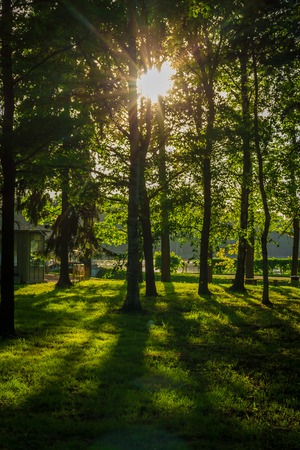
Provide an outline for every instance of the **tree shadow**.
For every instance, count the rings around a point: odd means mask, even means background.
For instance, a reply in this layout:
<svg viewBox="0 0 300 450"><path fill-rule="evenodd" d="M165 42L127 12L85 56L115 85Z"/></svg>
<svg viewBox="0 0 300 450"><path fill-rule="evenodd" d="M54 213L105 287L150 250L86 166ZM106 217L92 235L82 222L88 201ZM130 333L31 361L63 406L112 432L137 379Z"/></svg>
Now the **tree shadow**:
<svg viewBox="0 0 300 450"><path fill-rule="evenodd" d="M290 404L291 408L296 407L297 390L296 383L299 361L295 345L299 340L299 331L291 327L290 320L282 318L276 311L264 308L258 300L250 294L236 296L240 301L235 305L232 299L217 301L215 294L208 299L200 298L198 311L194 310L194 300L190 299L190 311L186 303L182 305L180 296L176 296L176 288L166 284L166 292L172 296L172 305L169 310L169 326L171 326L172 311L180 314L180 320L176 317L172 322L173 338L169 340L180 355L180 358L189 372L197 387L195 399L196 411L195 417L189 417L192 423L198 419L199 436L205 436L212 441L215 433L223 442L223 448L243 448L251 448L269 445L272 449L286 445L287 439L291 448L296 448L297 432L293 431L280 430L280 425L276 419L270 419L274 414L268 411L269 405L262 405L267 411L265 424L260 423L259 415L255 409L255 383L259 385L257 398L262 395L269 399L271 407L280 410ZM212 415L211 425L218 421L215 427L207 426L205 418ZM226 405L226 397L234 400ZM205 318L210 315L209 327ZM286 376L287 386L281 383ZM206 424L203 431L199 423ZM268 386L267 394L263 386ZM254 307L256 312L252 318ZM286 349L291 348L292 353ZM251 428L248 421L252 422ZM225 295L227 290L223 289Z"/></svg>
<svg viewBox="0 0 300 450"><path fill-rule="evenodd" d="M217 295L204 300L191 290L179 292L178 285L171 283L159 284L165 295L140 300L148 313L122 314L117 312L124 299L125 284L106 285L102 283L58 293L50 291L31 300L30 294L24 294L23 302L17 303L19 321L23 313L37 320L36 331L30 323L27 338L19 339L11 360L2 365L3 373L9 373L9 364L15 363L21 379L26 372L28 389L22 400L5 408L1 418L1 427L12 435L9 450L25 450L38 448L42 450L119 450L129 449L156 450L216 449L220 450L266 448L279 449L288 443L289 449L294 449L291 434L279 427L274 411L274 421L270 423L270 415L263 421L265 410L255 411L255 404L263 394L271 405L277 405L278 409L286 407L286 402L296 391L296 358L284 350L287 341L279 342L276 326L273 336L268 334L265 324L283 324L275 311L260 307L255 296L239 297L236 306L226 295L226 290L218 287L218 297L223 294L223 301L216 301ZM281 379L285 370L291 370L287 377L290 384L282 389ZM23 366L34 361L35 372ZM255 319L247 312L255 307ZM110 288L103 296L100 286ZM82 332L78 338L75 332L78 326Z"/></svg>
<svg viewBox="0 0 300 450"><path fill-rule="evenodd" d="M165 449L187 450L185 444L171 432L160 427L149 415L149 409L152 404L153 389L160 381L150 373L145 361L147 354L145 350L150 330L148 323L148 317L143 314L121 314L118 309L123 299L124 285L119 285L118 289L112 289L110 298L102 298L97 287L91 288L85 298L86 305L85 314L92 313L100 302L106 303L107 308L104 313L93 315L86 322L82 322L82 313L76 310L76 302L79 302L83 292L76 292L73 288L68 291L40 294L29 305L25 296L23 301L27 306L27 315L47 315L47 328L41 325L34 336L30 327L27 338L20 339L30 350L29 361L36 343L37 358L42 358L35 367L41 367L42 382L36 383L40 388L29 392L17 405L6 409L3 423L9 427L13 417L18 417L13 426L13 435L10 440L11 448L20 450L33 448L46 449L102 449L106 448L123 449L130 448L153 449ZM63 312L49 309L49 303L58 307L63 298L70 302L69 309ZM76 319L84 331L80 338L73 337L73 331L76 327ZM64 345L59 347L57 333L61 334ZM16 369L22 371L22 353ZM37 378L39 374L33 374L29 371L27 375Z"/></svg>
<svg viewBox="0 0 300 450"><path fill-rule="evenodd" d="M184 300L181 295L177 295L176 286L172 283L164 283L163 288L167 295L171 297L168 307L160 317L163 324L168 330L168 336L167 343L169 352L175 354L173 365L176 376L177 384L169 382L170 392L174 389L179 399L181 395L187 399L187 406L178 407L176 412L172 411L172 423L180 424L181 433L194 448L226 449L235 448L247 448L247 433L242 423L234 417L228 415L220 409L218 404L219 398L216 398L218 387L213 384L219 375L215 372L219 371L219 360L222 350L219 343L207 338L208 326L205 320L199 322L199 313L205 315L205 308L209 309L213 306L216 311L216 326L221 334L224 326L218 321L219 305L198 297L197 301L201 306L195 308L195 297L191 297ZM241 395L242 387L233 384L227 389L231 396L235 392ZM222 384L219 378L217 382Z"/></svg>

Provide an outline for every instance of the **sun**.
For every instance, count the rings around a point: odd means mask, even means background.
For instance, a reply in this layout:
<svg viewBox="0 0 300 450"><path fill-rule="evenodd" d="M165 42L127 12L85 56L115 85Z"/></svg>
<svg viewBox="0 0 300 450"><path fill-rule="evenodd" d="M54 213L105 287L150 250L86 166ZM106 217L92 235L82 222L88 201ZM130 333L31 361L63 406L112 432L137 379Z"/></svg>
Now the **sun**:
<svg viewBox="0 0 300 450"><path fill-rule="evenodd" d="M145 72L141 75L138 81L138 89L141 96L149 98L152 102L156 102L159 96L165 96L172 86L172 81L171 79L174 72L173 68L167 63L163 63L159 71L157 68L152 68Z"/></svg>

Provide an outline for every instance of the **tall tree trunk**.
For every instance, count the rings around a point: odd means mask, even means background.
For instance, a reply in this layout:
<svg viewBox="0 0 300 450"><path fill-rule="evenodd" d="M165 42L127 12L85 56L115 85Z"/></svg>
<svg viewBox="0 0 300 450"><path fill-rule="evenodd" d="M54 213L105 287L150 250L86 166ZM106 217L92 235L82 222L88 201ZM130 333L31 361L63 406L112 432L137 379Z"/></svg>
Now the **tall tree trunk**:
<svg viewBox="0 0 300 450"><path fill-rule="evenodd" d="M141 220L142 231L143 241L143 249L145 260L145 269L146 291L146 296L157 296L157 293L155 281L154 260L153 253L153 240L151 228L150 213L150 204L148 195L147 195L144 177L142 177L143 179L141 190L140 220Z"/></svg>
<svg viewBox="0 0 300 450"><path fill-rule="evenodd" d="M0 315L0 336L12 336L15 334L14 321L14 208L15 186L15 167L13 159L10 154L2 155L1 159L3 174L2 199L2 246L1 269L1 292Z"/></svg>
<svg viewBox="0 0 300 450"><path fill-rule="evenodd" d="M204 202L203 219L203 223L201 232L200 255L200 274L198 290L198 295L212 295L208 287L209 279L209 240L210 236L211 214L212 203L211 200L211 171L210 156L203 158L202 167L202 171L204 187Z"/></svg>
<svg viewBox="0 0 300 450"><path fill-rule="evenodd" d="M169 223L168 200L168 189L166 165L165 136L165 128L164 124L165 118L165 111L164 102L161 96L158 97L158 121L160 133L159 160L159 179L161 191L161 281L165 282L169 282L171 278L170 261L170 240Z"/></svg>
<svg viewBox="0 0 300 450"><path fill-rule="evenodd" d="M90 279L92 275L92 262L91 257L87 256L83 258L84 270L84 275L86 280Z"/></svg>
<svg viewBox="0 0 300 450"><path fill-rule="evenodd" d="M85 242L85 246L81 260L81 261L84 265L84 273L85 279L90 279L92 275L92 250L88 244L88 237L90 235L90 231L93 227L93 215L94 214L89 211L85 211L84 217L83 218L84 228L84 232L86 236L85 239L87 242Z"/></svg>
<svg viewBox="0 0 300 450"><path fill-rule="evenodd" d="M259 91L257 67L255 48L252 52L253 64L254 86L254 134L255 146L258 162L259 183L265 216L264 227L261 238L262 259L263 267L263 292L262 303L267 306L272 306L272 303L269 298L269 286L268 263L268 252L267 247L269 230L271 218L267 198L264 182L263 159L260 144L259 128L258 109L258 103Z"/></svg>
<svg viewBox="0 0 300 450"><path fill-rule="evenodd" d="M291 276L297 276L298 274L298 267L299 251L300 231L300 221L299 217L295 217L293 220L293 228L294 232L293 243L292 260L291 271Z"/></svg>
<svg viewBox="0 0 300 450"><path fill-rule="evenodd" d="M211 246L209 247L208 258L208 262L209 260L208 267L208 283L212 283L213 279L213 268L212 264L213 254L213 250Z"/></svg>
<svg viewBox="0 0 300 450"><path fill-rule="evenodd" d="M201 163L201 168L203 180L203 194L204 198L203 221L201 233L200 254L200 273L198 291L198 295L211 295L208 285L209 281L209 256L211 219L212 209L211 184L212 180L211 165L211 161L213 146L214 120L215 122L214 78L217 65L217 58L214 62L214 68L207 66L207 62L200 46L194 47L194 56L201 73L201 80L202 86L199 86L199 92L203 91L203 98L205 98L206 110L206 114L205 147L203 151ZM202 116L204 112L204 108L198 103L197 112L199 116L196 120L196 126L200 137L202 133Z"/></svg>
<svg viewBox="0 0 300 450"><path fill-rule="evenodd" d="M140 157L140 221L142 230L143 246L143 251L145 262L146 296L157 296L157 293L155 281L154 260L153 253L153 239L151 225L150 200L147 191L145 177L145 171L146 157L149 147L151 136L151 102L149 98L146 103L146 112L145 116L146 128L146 133L144 138L141 138ZM143 102L141 110L144 106Z"/></svg>
<svg viewBox="0 0 300 450"><path fill-rule="evenodd" d="M291 272L291 276L298 276L298 262L299 252L300 230L299 231L300 224L299 201L297 201L295 207L293 222L293 244L292 257ZM289 161L290 170L291 178L291 194L294 199L297 199L298 184L295 178L295 166L292 155L291 153L291 158ZM293 154L297 155L298 151L297 138L296 127L294 127L292 134L292 139L294 150Z"/></svg>
<svg viewBox="0 0 300 450"><path fill-rule="evenodd" d="M253 198L252 199L253 187L251 182L250 194L251 198L249 202L249 208L248 231L248 236L246 256L246 278L254 278L254 268L255 246L255 236L254 221Z"/></svg>
<svg viewBox="0 0 300 450"><path fill-rule="evenodd" d="M247 242L246 261L245 265L246 277L247 278L251 279L254 278L254 236L250 235L249 237L249 241Z"/></svg>
<svg viewBox="0 0 300 450"><path fill-rule="evenodd" d="M1 155L1 162L3 175L2 198L2 246L1 269L1 292L0 315L0 336L7 337L15 335L14 320L14 225L15 193L15 185L16 171L12 144L13 140L14 114L15 103L13 81L12 54L11 44L12 40L13 18L11 0L2 0L2 12L0 26L1 39L2 43L1 50L1 63L2 85L3 102Z"/></svg>
<svg viewBox="0 0 300 450"><path fill-rule="evenodd" d="M206 133L205 137L206 141L202 163L203 191L204 197L203 220L201 233L200 254L200 273L198 289L198 295L211 295L211 292L208 287L210 272L209 267L210 233L212 208L211 185L212 176L211 173L211 158L213 146L213 136L215 113L214 98L213 85L212 80L205 82L205 90L208 107L207 118Z"/></svg>
<svg viewBox="0 0 300 450"><path fill-rule="evenodd" d="M72 286L69 273L69 244L70 240L69 229L69 201L68 197L69 183L68 168L63 175L62 186L62 210L60 226L60 270L59 279L57 283L56 282L56 287L68 287Z"/></svg>
<svg viewBox="0 0 300 450"><path fill-rule="evenodd" d="M249 94L248 89L248 76L247 72L248 52L248 48L247 39L243 43L240 55L241 81L242 118L242 138L243 160L242 191L241 189L240 220L240 229L238 245L237 267L236 269L235 278L231 290L235 292L242 292L246 291L244 283L245 267L247 248L248 208L249 210L249 195L250 191L252 170L251 163L250 140Z"/></svg>
<svg viewBox="0 0 300 450"><path fill-rule="evenodd" d="M137 58L136 41L137 29L135 4L135 0L128 0L128 26L129 40L128 44L129 62L129 76L128 80L129 98L128 114L129 126L130 154L129 191L127 228L128 230L128 254L127 277L127 293L125 301L122 308L125 311L137 311L141 309L139 290L139 243L138 220L139 193L140 179L139 137L138 117L137 108Z"/></svg>

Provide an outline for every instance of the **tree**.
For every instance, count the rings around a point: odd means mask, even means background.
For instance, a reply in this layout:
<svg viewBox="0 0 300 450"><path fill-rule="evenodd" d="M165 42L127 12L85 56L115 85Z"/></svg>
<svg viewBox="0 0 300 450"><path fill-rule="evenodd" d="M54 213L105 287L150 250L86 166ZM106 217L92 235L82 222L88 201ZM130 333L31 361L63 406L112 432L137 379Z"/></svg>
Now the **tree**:
<svg viewBox="0 0 300 450"><path fill-rule="evenodd" d="M292 255L291 276L298 276L299 232L299 215L300 205L299 194L300 172L299 149L299 132L298 128L300 108L299 89L299 83L300 81L298 72L299 62L289 58L289 64L283 67L279 67L276 77L276 102L274 102L272 111L276 118L276 124L278 128L275 139L277 150L279 154L276 166L276 171L282 185L282 189L277 197L281 214L284 214L288 220L288 225L285 225L285 231L292 223L293 248Z"/></svg>
<svg viewBox="0 0 300 450"><path fill-rule="evenodd" d="M146 135L142 139L141 143L140 156L141 173L140 182L140 219L142 231L143 243L143 249L145 260L146 293L147 296L157 296L157 292L155 282L153 247L153 240L150 216L150 199L147 192L145 176L145 171L146 157L150 142L151 134L151 102L148 98L146 108Z"/></svg>
<svg viewBox="0 0 300 450"><path fill-rule="evenodd" d="M196 68L196 74L197 78L199 99L198 108L195 112L195 122L198 135L198 139L199 145L197 150L200 161L203 181L203 221L201 234L200 253L200 276L198 290L199 295L210 295L211 293L208 287L209 275L210 236L212 211L212 180L211 163L216 135L215 128L216 109L215 100L215 86L221 57L221 53L223 41L222 22L224 21L224 15L223 11L219 10L219 5L212 5L208 2L192 6L192 15L191 28L187 38L189 43L189 50L193 57Z"/></svg>
<svg viewBox="0 0 300 450"><path fill-rule="evenodd" d="M48 68L53 68L53 63L59 55L72 49L74 45L65 26L69 21L63 6L55 4L53 9L41 2L24 2L22 7L7 0L3 0L1 13L1 83L3 98L2 136L0 153L3 179L2 190L2 262L1 269L2 273L0 319L0 334L4 336L14 335L14 232L15 190L19 175L26 170L30 172L29 165L39 152L47 152L51 143L62 139L67 130L62 128L65 121L60 109L54 111L52 102L54 95L61 100L55 77L50 77L54 72ZM55 21L56 27L42 27L45 23L50 24ZM56 75L62 77L61 73L57 71ZM50 84L50 90L44 88ZM48 95L47 103L44 99ZM31 26L34 21L35 27Z"/></svg>
<svg viewBox="0 0 300 450"><path fill-rule="evenodd" d="M240 81L242 118L241 131L243 158L242 182L241 191L240 214L240 228L238 249L236 273L234 281L231 290L239 292L245 291L244 280L246 257L248 246L247 234L249 218L249 198L251 190L252 178L251 149L250 143L251 137L250 106L249 81L248 77L249 51L249 37L245 34L241 36L241 46L238 57L240 65Z"/></svg>
<svg viewBox="0 0 300 450"><path fill-rule="evenodd" d="M138 277L139 271L139 244L138 221L139 194L140 180L140 157L139 152L140 138L138 121L137 100L137 31L136 10L135 1L128 0L127 4L128 20L128 52L129 56L128 65L128 93L129 97L128 108L129 137L130 149L130 166L128 200L128 219L127 223L128 233L128 255L127 278L127 293L123 308L124 311L137 311L141 309L139 294L139 281Z"/></svg>
<svg viewBox="0 0 300 450"><path fill-rule="evenodd" d="M262 139L266 134L266 126L263 133L257 130L263 122L259 117L262 113L272 115L272 102L274 98L274 79L278 62L276 53L281 51L280 40L284 38L289 27L281 19L286 16L286 9L290 7L276 2L272 5L268 2L258 1L255 11L251 2L247 2L237 9L237 13L232 20L233 39L229 51L229 56L237 52L239 56L240 68L239 72L241 81L242 119L241 135L243 144L243 174L240 213L239 247L235 280L231 289L239 291L245 291L244 283L245 261L247 276L252 277L253 273L254 233L254 203L252 199L249 203L249 198L253 198L251 151L252 145L256 149L256 153L260 155L258 159L258 165L259 177L275 177L268 169L267 152L261 151L261 147L267 145ZM263 240L267 242L266 228L270 228L270 219L268 212L269 208L266 201L266 191L260 179L260 189L265 191L262 195L264 208L266 212L266 221L264 225ZM256 90L254 65L252 59L256 58L263 86L261 91ZM234 81L234 87L238 86L234 76L235 68L231 72L231 77ZM264 102L264 111L259 110L258 106ZM269 122L269 128L274 120L274 116ZM253 89L255 95L250 95ZM254 100L251 104L251 96ZM255 94L260 95L257 99Z"/></svg>
<svg viewBox="0 0 300 450"><path fill-rule="evenodd" d="M263 37L258 31L251 42L251 49L253 69L254 97L253 113L254 127L254 140L258 163L258 173L259 185L262 199L264 214L264 224L261 239L261 244L263 263L263 292L262 303L268 306L272 306L269 296L268 263L268 253L267 248L269 228L270 228L271 216L265 179L266 177L266 171L264 168L264 160L266 156L263 157L262 144L266 148L270 140L270 130L264 130L264 136L261 127L262 121L259 117L259 68L261 73L264 73L261 66L263 66L265 54L262 48L265 50L265 40L269 45L273 43L272 50L275 43L279 53L281 53L282 43L282 39L287 39L295 44L293 32L290 38L290 33L279 21L280 17L285 17L287 11L284 3L279 2L274 6L274 10L266 8L265 19L268 23L274 16L276 20L273 33L269 33L270 29L267 29L267 39L263 39ZM273 67L269 67L270 73L274 72L274 64ZM257 32L260 28L260 24L257 20ZM290 50L288 50L288 59L290 59ZM272 38L275 34L275 39Z"/></svg>
<svg viewBox="0 0 300 450"><path fill-rule="evenodd" d="M69 171L66 167L62 172L62 205L61 214L58 219L57 224L60 245L59 246L59 251L55 252L60 256L60 270L59 279L55 286L60 287L70 287L72 284L69 274L69 245L71 237L70 228L70 221L69 192Z"/></svg>
<svg viewBox="0 0 300 450"><path fill-rule="evenodd" d="M265 186L264 181L264 177L263 158L261 148L261 143L259 125L258 109L259 87L257 63L256 59L255 50L253 50L252 55L253 61L254 83L254 87L255 91L254 96L254 130L255 148L257 156L259 169L258 177L259 179L259 184L263 205L265 218L263 231L261 237L261 242L263 265L263 294L262 303L268 306L273 306L269 298L269 290L268 267L268 252L267 247L269 230L271 218Z"/></svg>
<svg viewBox="0 0 300 450"><path fill-rule="evenodd" d="M161 281L166 282L170 282L170 230L169 223L168 200L168 189L169 191L166 163L166 151L165 114L165 105L162 96L158 96L157 114L158 118L159 138L159 181L161 192L161 230L160 234L161 244L161 255L162 259L161 270Z"/></svg>
<svg viewBox="0 0 300 450"><path fill-rule="evenodd" d="M0 315L0 335L6 337L15 335L14 320L14 226L15 192L16 166L14 156L13 139L15 115L15 106L14 83L12 53L13 29L14 25L13 20L13 8L11 0L2 0L1 5L2 6L0 23L1 43L1 73L3 104L2 133L0 155L3 175L2 196L2 247L1 270L1 292Z"/></svg>

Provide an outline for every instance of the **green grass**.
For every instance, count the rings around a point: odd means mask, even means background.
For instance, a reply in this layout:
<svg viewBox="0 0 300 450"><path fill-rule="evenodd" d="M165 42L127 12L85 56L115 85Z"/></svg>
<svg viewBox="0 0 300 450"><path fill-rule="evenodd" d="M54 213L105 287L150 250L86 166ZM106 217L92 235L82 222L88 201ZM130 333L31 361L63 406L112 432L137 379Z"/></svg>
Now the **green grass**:
<svg viewBox="0 0 300 450"><path fill-rule="evenodd" d="M261 286L249 286L247 295L234 295L228 291L228 284L212 284L213 298L199 298L194 277L182 277L180 281L165 284L158 282L159 297L146 299L142 288L143 312L138 314L120 314L119 309L125 297L126 288L123 280L98 280L78 283L72 289L56 290L53 283L21 287L16 290L16 319L17 339L0 341L0 449L5 450L177 450L298 449L300 444L299 379L299 340L300 290L289 286L272 287L270 296L275 308L269 309L261 305Z"/></svg>

